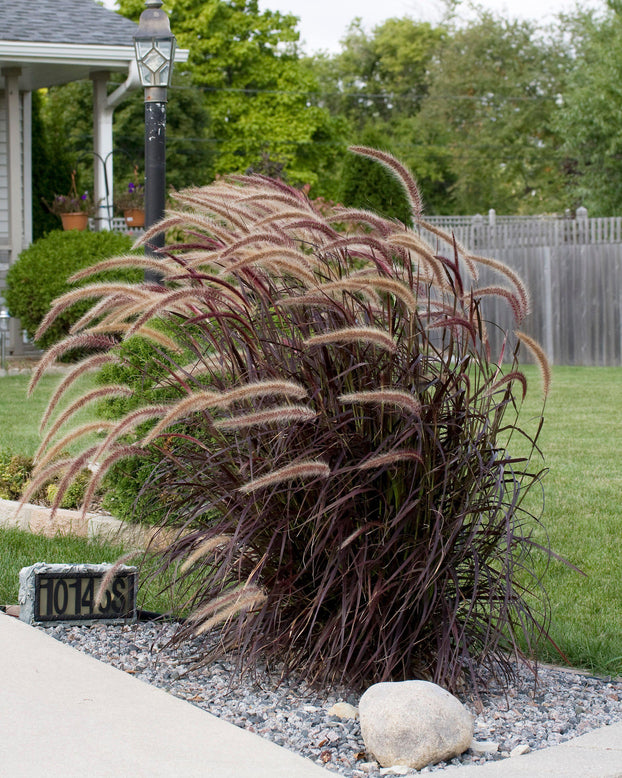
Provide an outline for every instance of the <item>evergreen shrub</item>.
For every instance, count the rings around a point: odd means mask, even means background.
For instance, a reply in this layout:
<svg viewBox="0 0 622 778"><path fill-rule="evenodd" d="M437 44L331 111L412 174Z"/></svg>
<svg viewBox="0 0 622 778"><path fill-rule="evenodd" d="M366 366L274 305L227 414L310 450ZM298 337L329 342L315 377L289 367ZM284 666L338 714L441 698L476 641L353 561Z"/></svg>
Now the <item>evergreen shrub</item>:
<svg viewBox="0 0 622 778"><path fill-rule="evenodd" d="M32 490L55 473L63 473L56 500L88 462L96 461L85 503L112 466L131 457L142 457L148 474L141 507L158 512L175 537L153 555L156 576L174 575L179 612L188 614L178 633L179 640L217 630L205 661L235 650L243 670L261 658L280 662L284 672L299 671L316 683L346 682L355 686L391 679L427 678L454 690L467 680L477 686L487 668L511 679L519 634L531 641L547 633L547 603L535 577L532 584L541 606L536 613L527 603L523 570L532 570L531 555L543 550L529 539L536 519L524 510L523 497L539 477L536 466L512 455L512 437L527 434L518 424L518 410L527 385L518 367L518 346L504 367L501 354L492 354L487 337L486 300L495 295L507 301L518 325L528 310L527 294L519 277L502 263L474 254L422 219L418 188L409 173L392 156L359 146L353 151L382 163L401 182L410 204L413 228L366 211L342 207L323 215L302 192L261 176L240 176L176 194L178 207L145 237L173 227L186 237L157 256L106 261L74 278L119 266L159 270L161 283L93 284L60 297L40 329L50 326L68 303L98 297L94 311L106 327L88 320L44 356L32 383L67 350L82 347L100 350L79 363L63 382L66 389L86 370L118 365L130 368L130 384L119 374L49 423L58 392L46 414L47 432ZM73 457L57 460L50 453L81 433L80 428L53 444L54 436L79 408L106 397L130 400L103 439ZM118 342L136 335L151 342L154 359L135 359ZM550 374L541 348L520 331L517 337L539 360L546 392ZM478 286L478 271L484 266L498 275L498 285ZM433 235L433 246L421 238L424 227ZM349 223L346 235L332 225Z"/></svg>
<svg viewBox="0 0 622 778"><path fill-rule="evenodd" d="M96 232L71 230L50 232L21 252L16 262L10 268L7 275L5 298L11 315L19 318L29 337L33 339L40 324L54 300L72 288L67 279L74 273L107 257L130 251L132 240L128 235L106 231ZM46 348L67 335L71 327L90 307L91 303L87 300L83 300L69 307L58 316L53 324L36 342L39 347ZM138 280L141 273L130 269L124 269L101 278L124 280Z"/></svg>

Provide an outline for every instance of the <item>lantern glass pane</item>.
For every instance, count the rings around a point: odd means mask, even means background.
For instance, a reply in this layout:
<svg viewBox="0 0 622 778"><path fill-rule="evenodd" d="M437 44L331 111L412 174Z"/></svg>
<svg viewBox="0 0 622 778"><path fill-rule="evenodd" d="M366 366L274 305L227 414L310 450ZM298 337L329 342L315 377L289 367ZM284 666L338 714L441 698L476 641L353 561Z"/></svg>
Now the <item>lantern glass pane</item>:
<svg viewBox="0 0 622 778"><path fill-rule="evenodd" d="M169 86L175 47L175 38L162 40L152 39L135 40L141 84L145 86Z"/></svg>
<svg viewBox="0 0 622 778"><path fill-rule="evenodd" d="M164 58L170 61L172 57L172 53L173 43L172 39L170 40L162 40L155 42L158 48Z"/></svg>

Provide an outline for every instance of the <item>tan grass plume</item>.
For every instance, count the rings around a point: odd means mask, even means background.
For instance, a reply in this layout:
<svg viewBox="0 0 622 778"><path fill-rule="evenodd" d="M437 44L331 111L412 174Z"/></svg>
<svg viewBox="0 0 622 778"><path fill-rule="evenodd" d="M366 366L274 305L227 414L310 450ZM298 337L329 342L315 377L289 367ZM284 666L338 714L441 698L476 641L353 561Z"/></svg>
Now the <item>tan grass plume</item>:
<svg viewBox="0 0 622 778"><path fill-rule="evenodd" d="M372 403L376 404L381 403L390 404L407 410L414 414L419 415L421 411L421 405L419 399L406 391L385 388L380 390L370 391L365 391L343 394L338 397L339 401L345 404L362 403Z"/></svg>
<svg viewBox="0 0 622 778"><path fill-rule="evenodd" d="M250 493L277 484L297 479L303 479L328 478L330 475L330 467L324 462L317 460L302 460L271 472L264 476L251 480L238 489L243 493Z"/></svg>
<svg viewBox="0 0 622 778"><path fill-rule="evenodd" d="M397 345L394 339L382 329L373 327L347 327L316 335L306 339L303 343L309 347L327 345L335 343L346 344L360 341L374 344L392 353L396 351Z"/></svg>

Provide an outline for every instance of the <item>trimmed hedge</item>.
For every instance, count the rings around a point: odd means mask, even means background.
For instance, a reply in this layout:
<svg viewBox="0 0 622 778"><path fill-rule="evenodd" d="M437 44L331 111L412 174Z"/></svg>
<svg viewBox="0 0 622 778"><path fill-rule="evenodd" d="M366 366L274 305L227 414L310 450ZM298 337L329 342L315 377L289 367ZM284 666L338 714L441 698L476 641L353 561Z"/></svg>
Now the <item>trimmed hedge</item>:
<svg viewBox="0 0 622 778"><path fill-rule="evenodd" d="M126 253L131 249L132 239L122 233L105 232L54 231L35 242L21 253L18 259L8 272L5 298L11 315L19 318L29 337L33 339L40 322L49 310L53 300L78 285L69 284L67 280L72 274L105 258ZM63 313L36 343L40 347L45 349L68 334L70 328L90 307L90 301L83 301L72 306ZM94 280L112 279L136 282L141 278L140 270L115 270L87 280L88 284Z"/></svg>

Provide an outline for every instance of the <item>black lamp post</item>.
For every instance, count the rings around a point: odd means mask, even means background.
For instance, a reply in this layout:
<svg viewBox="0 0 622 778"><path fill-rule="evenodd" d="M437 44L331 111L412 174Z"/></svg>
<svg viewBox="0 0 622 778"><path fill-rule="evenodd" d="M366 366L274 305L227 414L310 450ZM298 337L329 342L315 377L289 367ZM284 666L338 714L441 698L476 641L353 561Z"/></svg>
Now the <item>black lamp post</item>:
<svg viewBox="0 0 622 778"><path fill-rule="evenodd" d="M149 228L164 216L166 185L166 113L167 89L171 81L176 41L171 32L168 15L161 9L162 0L146 0L145 9L140 16L138 29L134 37L135 52L141 84L144 89L145 113L145 227ZM147 253L154 254L164 245L164 234L160 233L152 239L146 249ZM145 276L146 281L159 282L158 274L152 271L146 271Z"/></svg>

